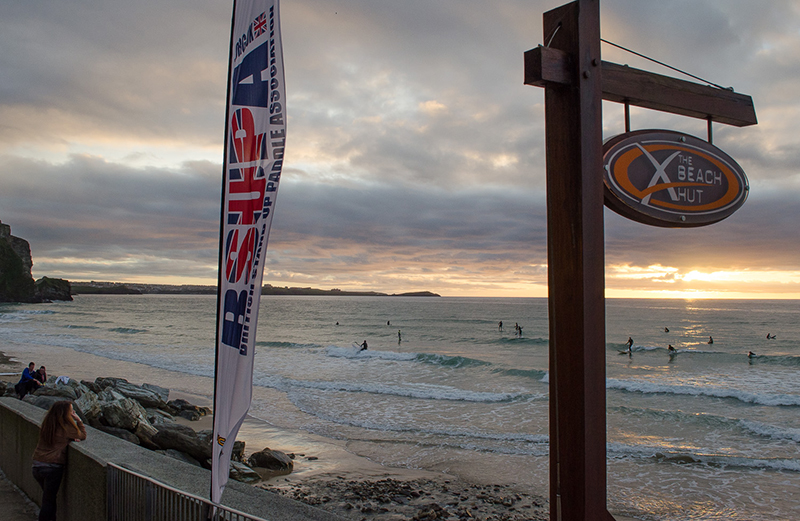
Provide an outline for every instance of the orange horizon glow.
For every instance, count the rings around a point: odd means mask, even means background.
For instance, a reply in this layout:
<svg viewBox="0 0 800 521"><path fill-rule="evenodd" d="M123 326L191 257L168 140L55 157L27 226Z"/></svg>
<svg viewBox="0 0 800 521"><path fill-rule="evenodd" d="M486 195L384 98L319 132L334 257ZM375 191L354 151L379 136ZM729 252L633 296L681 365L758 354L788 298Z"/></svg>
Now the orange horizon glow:
<svg viewBox="0 0 800 521"><path fill-rule="evenodd" d="M800 300L800 272L715 271L705 273L695 269L681 275L676 269L657 266L645 270L627 268L622 270L607 268L605 297L611 299L674 299L678 300L731 299ZM548 294L547 282L504 281L451 279L432 277L428 280L400 280L391 276L376 277L386 280L361 284L344 274L342 278L350 279L345 283L337 282L335 278L323 281L310 278L296 279L265 279L264 284L280 287L309 287L327 290L337 288L346 291L373 291L390 294L418 291L430 291L445 297L514 298L546 298ZM214 286L218 283L216 279L177 276L173 275L157 276L118 276L112 280L100 273L90 273L79 275L50 272L47 276L82 282L94 281L141 284L193 285Z"/></svg>

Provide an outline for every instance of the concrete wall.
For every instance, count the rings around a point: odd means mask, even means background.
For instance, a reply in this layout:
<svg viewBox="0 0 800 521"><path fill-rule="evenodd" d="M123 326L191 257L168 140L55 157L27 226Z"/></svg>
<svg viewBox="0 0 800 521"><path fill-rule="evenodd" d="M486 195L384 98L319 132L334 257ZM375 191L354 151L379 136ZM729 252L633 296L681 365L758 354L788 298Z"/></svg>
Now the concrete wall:
<svg viewBox="0 0 800 521"><path fill-rule="evenodd" d="M59 492L58 521L106 521L106 463L110 462L135 471L178 489L202 497L208 497L210 488L210 471L158 454L87 426L87 440L69 445L67 470ZM45 414L44 410L14 398L0 398L0 467L9 479L39 505L41 501L41 490L31 474L31 458L38 439L39 426ZM249 514L275 521L342 521L338 516L251 486L229 480L222 499L222 504Z"/></svg>

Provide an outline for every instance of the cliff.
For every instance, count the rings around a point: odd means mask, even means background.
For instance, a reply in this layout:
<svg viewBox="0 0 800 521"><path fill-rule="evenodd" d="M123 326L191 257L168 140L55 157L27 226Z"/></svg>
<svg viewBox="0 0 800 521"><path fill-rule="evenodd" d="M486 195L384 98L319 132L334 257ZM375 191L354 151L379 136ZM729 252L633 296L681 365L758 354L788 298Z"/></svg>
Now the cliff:
<svg viewBox="0 0 800 521"><path fill-rule="evenodd" d="M30 246L26 240L13 236L9 225L0 222L0 302L22 302L26 303L41 302L53 300L72 300L68 281L61 279L52 279L44 277L38 281L34 282L31 271L33 265Z"/></svg>

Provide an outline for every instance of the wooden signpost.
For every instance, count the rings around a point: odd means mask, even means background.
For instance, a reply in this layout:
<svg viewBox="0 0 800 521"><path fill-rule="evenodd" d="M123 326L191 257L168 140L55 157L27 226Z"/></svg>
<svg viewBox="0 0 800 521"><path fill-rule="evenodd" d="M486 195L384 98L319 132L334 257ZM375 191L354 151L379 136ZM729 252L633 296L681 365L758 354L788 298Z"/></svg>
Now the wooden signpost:
<svg viewBox="0 0 800 521"><path fill-rule="evenodd" d="M600 44L599 0L577 0L543 14L545 45L525 52L525 84L545 87L549 312L550 328L549 374L550 382L550 508L552 521L613 520L606 508L606 432L603 171L602 99L708 120L737 126L757 124L752 99L748 96L601 61Z"/></svg>

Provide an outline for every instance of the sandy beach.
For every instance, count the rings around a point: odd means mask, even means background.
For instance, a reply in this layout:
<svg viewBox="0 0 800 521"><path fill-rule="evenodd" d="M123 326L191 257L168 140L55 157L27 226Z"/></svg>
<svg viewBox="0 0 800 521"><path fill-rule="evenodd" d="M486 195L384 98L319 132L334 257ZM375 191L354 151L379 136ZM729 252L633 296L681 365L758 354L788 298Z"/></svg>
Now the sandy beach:
<svg viewBox="0 0 800 521"><path fill-rule="evenodd" d="M278 429L264 421L248 417L241 428L238 438L246 443L246 455L267 447L295 455L294 471L289 475L265 476L264 480L254 485L336 513L348 519L388 521L406 519L422 520L469 519L515 521L548 519L547 499L507 484L469 483L461 481L449 474L415 469L389 467L353 454L347 450L348 441L327 439L299 430ZM64 375L80 380L93 380L98 377L122 377L135 384L150 383L170 388L170 399L182 398L200 406L213 406L213 382L210 378L169 371L131 362L114 360L71 350L31 344L5 344L0 350L0 379L15 383L26 364L32 361L38 366L45 365L50 376ZM177 420L197 430L211 429L212 417L208 416L194 422L181 418Z"/></svg>

